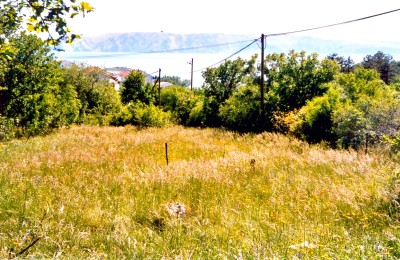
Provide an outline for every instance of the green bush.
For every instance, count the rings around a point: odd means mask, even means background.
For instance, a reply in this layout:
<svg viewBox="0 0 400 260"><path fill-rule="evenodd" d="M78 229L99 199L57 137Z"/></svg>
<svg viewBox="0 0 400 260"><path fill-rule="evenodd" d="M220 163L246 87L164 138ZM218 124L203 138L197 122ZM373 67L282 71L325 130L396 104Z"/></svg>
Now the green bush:
<svg viewBox="0 0 400 260"><path fill-rule="evenodd" d="M146 105L140 102L132 103L122 108L119 113L112 117L110 124L117 126L121 126L129 124L150 127L148 126L162 127L167 125L173 122L171 112L168 111L166 112L152 104Z"/></svg>
<svg viewBox="0 0 400 260"><path fill-rule="evenodd" d="M202 99L198 99L194 104L192 109L191 109L187 123L188 126L202 126L206 125L204 123L206 118L204 112L203 113L204 102Z"/></svg>
<svg viewBox="0 0 400 260"><path fill-rule="evenodd" d="M120 112L113 115L110 121L110 125L117 126L123 126L128 124L132 124L132 115L129 110L127 105L121 108Z"/></svg>
<svg viewBox="0 0 400 260"><path fill-rule="evenodd" d="M340 93L332 86L324 96L314 98L310 101L298 111L294 115L290 115L292 120L287 120L289 124L288 128L290 133L311 143L318 143L322 141L325 141L331 144L335 144L336 140L336 135L333 130L333 112L336 108L340 98Z"/></svg>
<svg viewBox="0 0 400 260"><path fill-rule="evenodd" d="M231 129L244 132L249 131L256 131L259 129L261 120L260 119L260 100L259 87L254 85L250 85L241 87L233 92L232 96L228 99L225 102L219 109L219 116L221 119L223 125Z"/></svg>
<svg viewBox="0 0 400 260"><path fill-rule="evenodd" d="M191 110L195 104L198 97L195 93L184 87L180 86L171 86L161 90L161 104L165 111L170 111L172 115L176 122L180 124L187 125L190 115Z"/></svg>
<svg viewBox="0 0 400 260"><path fill-rule="evenodd" d="M152 104L148 105L144 105L140 103L137 103L128 107L129 110L132 115L132 124L136 125L150 127L148 126L162 127L166 126L172 122L172 116L169 111L165 112L161 109Z"/></svg>
<svg viewBox="0 0 400 260"><path fill-rule="evenodd" d="M13 138L17 135L16 134L14 127L14 121L15 120L4 117L0 117L0 141L5 141Z"/></svg>

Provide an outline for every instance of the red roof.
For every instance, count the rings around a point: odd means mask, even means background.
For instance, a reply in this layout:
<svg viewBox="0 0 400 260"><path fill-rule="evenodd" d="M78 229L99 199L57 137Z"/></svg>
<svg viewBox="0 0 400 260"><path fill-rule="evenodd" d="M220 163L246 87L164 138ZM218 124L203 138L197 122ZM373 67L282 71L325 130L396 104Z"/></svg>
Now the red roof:
<svg viewBox="0 0 400 260"><path fill-rule="evenodd" d="M127 77L128 76L130 72L128 71L122 71L118 73L117 76L123 77Z"/></svg>

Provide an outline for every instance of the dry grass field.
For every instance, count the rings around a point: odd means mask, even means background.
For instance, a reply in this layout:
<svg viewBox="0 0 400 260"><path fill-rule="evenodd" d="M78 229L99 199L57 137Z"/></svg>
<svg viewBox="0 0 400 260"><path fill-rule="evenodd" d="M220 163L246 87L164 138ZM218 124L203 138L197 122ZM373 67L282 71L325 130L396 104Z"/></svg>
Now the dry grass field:
<svg viewBox="0 0 400 260"><path fill-rule="evenodd" d="M49 136L0 143L0 258L119 259L336 259L395 259L400 257L400 229L397 200L400 174L399 159L380 151L362 152L332 150L322 145L313 146L281 135L269 133L240 135L229 131L210 129L196 129L173 126L166 128L151 128L75 127L61 130ZM166 142L168 146L168 166L166 159Z"/></svg>

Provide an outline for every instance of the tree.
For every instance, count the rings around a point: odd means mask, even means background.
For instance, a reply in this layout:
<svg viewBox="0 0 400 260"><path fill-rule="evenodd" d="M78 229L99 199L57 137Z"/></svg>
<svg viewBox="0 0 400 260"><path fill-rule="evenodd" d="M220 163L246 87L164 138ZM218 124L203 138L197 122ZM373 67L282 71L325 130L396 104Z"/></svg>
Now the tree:
<svg viewBox="0 0 400 260"><path fill-rule="evenodd" d="M323 95L327 89L326 84L334 79L334 76L339 73L339 67L336 62L328 59L319 60L316 53L306 56L305 51L298 53L292 50L287 55L283 54L271 54L266 57L265 73L267 77L266 85L268 90L267 97L267 107L271 110L284 112L288 112L300 108L305 105L307 101L317 96Z"/></svg>
<svg viewBox="0 0 400 260"><path fill-rule="evenodd" d="M64 84L71 85L77 93L77 97L79 100L79 118L78 123L82 123L87 122L87 117L93 117L93 115L97 117L109 115L119 112L122 104L118 93L108 80L107 72L97 67L89 67L83 64L73 64L70 66L62 68L63 74L63 80Z"/></svg>
<svg viewBox="0 0 400 260"><path fill-rule="evenodd" d="M188 124L191 111L200 97L196 95L196 91L192 91L185 87L181 86L172 86L161 89L161 105L165 111L170 111L177 122L184 125Z"/></svg>
<svg viewBox="0 0 400 260"><path fill-rule="evenodd" d="M222 120L223 125L231 129L243 132L252 131L259 131L260 111L260 95L259 86L255 85L245 85L247 86L242 86L236 90L234 92L230 98L220 107L219 111L219 115Z"/></svg>
<svg viewBox="0 0 400 260"><path fill-rule="evenodd" d="M203 87L205 99L203 104L204 106L203 110L205 115L205 121L206 125L217 126L221 123L218 116L219 108L232 94L240 85L255 81L255 70L256 72L255 64L257 56L255 55L248 61L239 58L233 61L229 60L225 62L218 67L214 68L208 68L203 74L204 82Z"/></svg>
<svg viewBox="0 0 400 260"><path fill-rule="evenodd" d="M85 2L76 3L76 0L2 0L0 3L0 18L1 22L0 27L0 44L6 39L10 37L25 22L27 30L31 32L44 33L48 35L47 43L54 45L58 45L64 40L71 42L79 36L70 32L70 30L67 26L67 19L72 18L79 14L85 14L94 10L89 3Z"/></svg>
<svg viewBox="0 0 400 260"><path fill-rule="evenodd" d="M5 66L1 69L0 78L0 115L13 120L16 127L20 128L23 135L34 135L47 132L53 128L69 124L74 122L78 114L78 103L75 90L69 84L60 84L61 81L59 63L55 61L54 57L50 52L50 48L44 44L44 42L35 36L23 33L19 36L10 38L7 44L13 51L11 57L5 61Z"/></svg>
<svg viewBox="0 0 400 260"><path fill-rule="evenodd" d="M298 136L310 142L319 142L323 140L343 148L353 147L357 149L368 142L378 142L382 140L384 136L390 137L394 137L400 126L399 118L400 116L400 101L398 93L394 86L387 85L381 80L377 71L363 68L358 68L354 72L346 74L342 73L337 76L335 80L328 84L329 89L323 96L314 98L310 101L297 112L292 119L287 120L289 123L289 129Z"/></svg>
<svg viewBox="0 0 400 260"><path fill-rule="evenodd" d="M383 81L387 84L391 83L396 77L396 76L400 75L400 69L397 62L393 60L392 56L388 54L384 54L384 53L380 51L373 55L368 55L364 58L362 63L360 64L365 68L370 69L374 69L380 73L380 76Z"/></svg>
<svg viewBox="0 0 400 260"><path fill-rule="evenodd" d="M148 105L155 102L156 98L156 89L150 84L145 82L145 75L140 71L132 70L126 78L124 82L120 91L121 99L124 104L127 104L131 102L135 102L139 101L143 103Z"/></svg>
<svg viewBox="0 0 400 260"><path fill-rule="evenodd" d="M341 69L339 70L343 73L349 73L353 71L353 68L355 64L354 61L350 57L346 58L342 56L340 56L336 53L334 53L327 56L327 59L336 61L339 65Z"/></svg>
<svg viewBox="0 0 400 260"><path fill-rule="evenodd" d="M214 97L217 103L221 103L230 97L234 90L238 88L240 84L245 83L245 80L252 76L254 79L255 67L255 63L257 56L255 55L248 61L239 58L233 61L229 60L223 63L219 67L213 68L209 68L202 73L204 80L203 88L206 97Z"/></svg>

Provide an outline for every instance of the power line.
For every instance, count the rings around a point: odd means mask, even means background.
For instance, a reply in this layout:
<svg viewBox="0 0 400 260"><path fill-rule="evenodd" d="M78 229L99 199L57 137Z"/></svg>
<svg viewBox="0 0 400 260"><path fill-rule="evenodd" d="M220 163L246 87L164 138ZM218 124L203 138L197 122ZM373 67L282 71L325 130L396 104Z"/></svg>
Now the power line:
<svg viewBox="0 0 400 260"><path fill-rule="evenodd" d="M171 49L167 50L154 51L138 52L141 53L164 53L182 51L191 50L207 48L211 48L216 47L230 45L242 43L248 42L251 40L245 40L241 41L233 42L217 44L201 46L188 47L184 48Z"/></svg>
<svg viewBox="0 0 400 260"><path fill-rule="evenodd" d="M297 33L315 30L332 27L361 21L384 15L395 12L400 11L400 7L399 9L396 9L385 12L372 15L347 21L332 24L321 26L304 29L279 33L270 34L266 34L265 37L271 37L282 36ZM199 70L194 71L194 72L198 72L214 66L219 64L225 61L235 55L239 53L245 49L249 47L260 39L259 37L258 39L256 39L248 45L233 54L226 58L214 64Z"/></svg>
<svg viewBox="0 0 400 260"><path fill-rule="evenodd" d="M189 47L183 48L171 49L155 51L144 51L132 52L103 54L97 55L88 55L76 57L72 56L71 58L78 58L82 59L87 58L105 58L116 57L129 56L139 54L150 54L165 53L169 53L183 51L201 49L211 48L230 45L238 44L248 42L253 40L244 40L242 41L231 42L225 43L208 45L200 46Z"/></svg>
<svg viewBox="0 0 400 260"><path fill-rule="evenodd" d="M395 12L400 11L400 7L399 9L396 9L389 11L377 14L364 17L347 21L337 23L321 26L310 28L292 31L280 33L268 34L264 35L267 37L272 37L281 36L298 33L315 30L327 28L336 26L343 25L369 19L380 16Z"/></svg>
<svg viewBox="0 0 400 260"><path fill-rule="evenodd" d="M255 43L258 42L260 38L256 38L258 39L255 39L249 44L237 51L231 55L222 60L211 65L199 70L193 71L196 72L202 71L219 64L226 61L227 60L234 56L243 51Z"/></svg>

